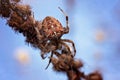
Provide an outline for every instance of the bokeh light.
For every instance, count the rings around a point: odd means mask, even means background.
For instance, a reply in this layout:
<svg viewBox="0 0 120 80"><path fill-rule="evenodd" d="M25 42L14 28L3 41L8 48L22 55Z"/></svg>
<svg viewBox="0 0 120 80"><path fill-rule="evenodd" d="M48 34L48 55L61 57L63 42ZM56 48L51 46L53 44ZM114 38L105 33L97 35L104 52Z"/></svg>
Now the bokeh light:
<svg viewBox="0 0 120 80"><path fill-rule="evenodd" d="M19 63L23 65L24 63L24 65L30 63L30 59L29 52L26 50L21 48L17 48L14 54L15 58Z"/></svg>

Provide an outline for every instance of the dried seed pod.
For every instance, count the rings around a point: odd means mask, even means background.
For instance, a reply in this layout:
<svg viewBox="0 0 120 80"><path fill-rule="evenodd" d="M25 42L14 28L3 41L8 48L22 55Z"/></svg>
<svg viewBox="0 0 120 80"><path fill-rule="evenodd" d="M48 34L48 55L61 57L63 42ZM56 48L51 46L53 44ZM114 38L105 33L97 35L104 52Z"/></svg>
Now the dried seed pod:
<svg viewBox="0 0 120 80"><path fill-rule="evenodd" d="M83 63L79 60L73 60L72 63L72 67L78 69L82 67L83 67Z"/></svg>
<svg viewBox="0 0 120 80"><path fill-rule="evenodd" d="M63 71L64 72L69 70L72 69L73 56L72 58L71 54L61 53L61 54L57 52L55 52L53 53L57 56L56 60L57 58L57 63L55 65L53 61L51 61L53 65L53 68L57 71ZM55 59L55 58L54 57L54 59Z"/></svg>
<svg viewBox="0 0 120 80"><path fill-rule="evenodd" d="M16 2L17 3L21 1L22 0L11 0L11 2Z"/></svg>
<svg viewBox="0 0 120 80"><path fill-rule="evenodd" d="M88 73L87 80L103 80L101 73L100 73L97 71L93 72L89 74Z"/></svg>
<svg viewBox="0 0 120 80"><path fill-rule="evenodd" d="M0 15L1 17L8 18L10 15L11 11L10 7L10 3L9 0L0 0Z"/></svg>
<svg viewBox="0 0 120 80"><path fill-rule="evenodd" d="M85 78L85 74L77 69L73 69L71 70L70 70L66 72L68 79L69 80L87 80Z"/></svg>
<svg viewBox="0 0 120 80"><path fill-rule="evenodd" d="M54 58L52 58L52 61L51 61L53 65L53 69L56 71L60 71L64 72L68 70L70 68L69 65L68 65L63 61L65 60L61 60Z"/></svg>
<svg viewBox="0 0 120 80"><path fill-rule="evenodd" d="M31 9L29 5L22 5L19 4L15 5L15 6L13 10L17 12L21 17L26 18L26 16L32 15L31 14Z"/></svg>
<svg viewBox="0 0 120 80"><path fill-rule="evenodd" d="M21 24L25 21L21 18L23 17L21 17L15 12L13 12L10 17L10 18L7 22L8 25L12 27L15 31L17 31L21 32L22 28L21 30Z"/></svg>

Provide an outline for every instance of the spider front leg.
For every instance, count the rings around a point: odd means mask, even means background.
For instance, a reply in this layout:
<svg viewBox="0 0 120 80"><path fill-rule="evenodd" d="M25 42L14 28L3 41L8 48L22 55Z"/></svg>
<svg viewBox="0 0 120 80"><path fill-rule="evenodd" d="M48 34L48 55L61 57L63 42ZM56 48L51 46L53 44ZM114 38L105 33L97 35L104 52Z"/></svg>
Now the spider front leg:
<svg viewBox="0 0 120 80"><path fill-rule="evenodd" d="M58 7L62 13L63 13L66 18L66 27L64 29L64 34L69 33L69 28L68 17L66 13L59 7Z"/></svg>
<svg viewBox="0 0 120 80"><path fill-rule="evenodd" d="M45 68L46 70L49 66L52 60L51 58L53 57L53 53L54 54L58 57L61 55L57 52L56 51L52 51L51 54L52 55L48 58L50 58L49 61L49 62L46 68Z"/></svg>
<svg viewBox="0 0 120 80"><path fill-rule="evenodd" d="M49 49L46 48L47 44L46 44L43 46L42 44L40 45L42 50L41 51L41 55L42 59L45 59L47 57L43 55L48 54L46 53L50 52Z"/></svg>
<svg viewBox="0 0 120 80"><path fill-rule="evenodd" d="M61 54L59 52L55 51L52 52L58 57L60 57Z"/></svg>
<svg viewBox="0 0 120 80"><path fill-rule="evenodd" d="M76 53L76 49L73 41L68 39L61 39L61 41L68 42L72 44L74 51L74 57Z"/></svg>
<svg viewBox="0 0 120 80"><path fill-rule="evenodd" d="M51 62L51 58L53 57L54 52L52 50L51 54L48 65L47 66L45 69L47 69L49 66Z"/></svg>
<svg viewBox="0 0 120 80"><path fill-rule="evenodd" d="M41 50L41 55L42 59L45 59L47 57L43 55L47 54L46 53L42 51Z"/></svg>

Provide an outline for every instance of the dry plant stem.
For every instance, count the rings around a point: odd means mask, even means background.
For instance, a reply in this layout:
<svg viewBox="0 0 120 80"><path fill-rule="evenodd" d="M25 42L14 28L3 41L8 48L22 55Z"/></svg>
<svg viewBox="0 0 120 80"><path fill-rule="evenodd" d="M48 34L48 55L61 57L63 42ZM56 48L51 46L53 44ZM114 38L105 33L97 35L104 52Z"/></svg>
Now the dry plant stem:
<svg viewBox="0 0 120 80"><path fill-rule="evenodd" d="M98 72L94 72L87 75L84 74L84 72L82 72L79 70L82 66L83 68L83 63L79 60L75 60L74 57L76 53L76 49L73 41L71 40L65 39L61 39L62 35L66 34L69 32L68 17L64 11L59 7L60 11L63 13L66 18L66 27L63 27L61 23L56 19L54 17L48 16L42 21L37 21L34 19L34 15L32 13L31 9L29 5L22 5L20 2L20 0L0 0L0 17L7 19L7 24L16 32L22 33L26 38L26 41L27 43L32 45L32 46L41 50L41 56L44 60L45 59L44 55L51 52L51 56L48 58L50 59L48 64L46 68L46 70L51 62L53 64L53 68L55 71L62 72L66 73L68 80L82 80L80 79L89 80L103 80L101 74ZM70 49L70 46L66 43L71 43L72 45L72 50L74 51L73 53ZM60 50L59 51L59 52L56 51Z"/></svg>
<svg viewBox="0 0 120 80"><path fill-rule="evenodd" d="M84 73L83 73L78 70L71 70L67 72L68 80L81 80L81 78L85 79L85 77Z"/></svg>

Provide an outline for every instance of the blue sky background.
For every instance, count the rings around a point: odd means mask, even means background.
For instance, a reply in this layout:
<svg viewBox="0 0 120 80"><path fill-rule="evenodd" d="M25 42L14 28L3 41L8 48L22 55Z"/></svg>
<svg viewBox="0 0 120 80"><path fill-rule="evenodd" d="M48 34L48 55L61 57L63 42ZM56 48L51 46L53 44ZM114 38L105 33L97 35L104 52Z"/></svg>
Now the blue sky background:
<svg viewBox="0 0 120 80"><path fill-rule="evenodd" d="M77 51L75 58L83 60L84 66L82 69L86 74L91 72L95 70L99 70L103 74L104 80L119 80L120 78L120 74L119 69L120 71L120 58L119 60L120 54L120 34L119 36L120 28L120 0L23 0L24 3L30 5L34 13L36 21L37 20L41 20L45 18L47 16L52 16L56 18L65 26L65 18L58 8L59 7L60 7L67 13L69 17L70 33L63 36L62 38L70 39L74 41ZM45 68L48 63L48 59L42 60L39 54L39 50L36 49L29 46L25 43L25 39L21 34L17 33L14 32L11 28L6 25L6 20L1 18L0 19L0 80L54 80L67 80L67 79L66 75L62 73L58 73L52 70L52 64L46 71ZM71 4L70 1L74 1ZM22 58L19 56L23 56Z"/></svg>

